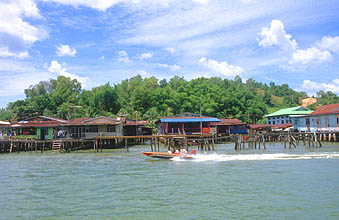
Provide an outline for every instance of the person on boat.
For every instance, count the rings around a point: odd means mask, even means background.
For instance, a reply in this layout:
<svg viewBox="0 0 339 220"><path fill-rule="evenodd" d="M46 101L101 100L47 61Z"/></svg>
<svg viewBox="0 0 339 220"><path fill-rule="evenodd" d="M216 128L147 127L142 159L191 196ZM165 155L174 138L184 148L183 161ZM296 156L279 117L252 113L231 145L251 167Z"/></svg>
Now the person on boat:
<svg viewBox="0 0 339 220"><path fill-rule="evenodd" d="M179 150L177 148L175 151L175 154L179 154Z"/></svg>
<svg viewBox="0 0 339 220"><path fill-rule="evenodd" d="M187 150L183 148L181 148L180 153L183 154L187 154Z"/></svg>
<svg viewBox="0 0 339 220"><path fill-rule="evenodd" d="M172 154L172 151L170 150L168 150L168 154Z"/></svg>

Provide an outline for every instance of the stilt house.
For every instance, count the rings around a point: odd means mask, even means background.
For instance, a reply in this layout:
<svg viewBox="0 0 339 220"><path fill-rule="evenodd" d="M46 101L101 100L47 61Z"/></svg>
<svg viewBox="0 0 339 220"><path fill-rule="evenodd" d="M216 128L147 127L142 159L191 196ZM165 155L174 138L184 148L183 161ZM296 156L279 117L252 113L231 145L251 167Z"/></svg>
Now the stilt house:
<svg viewBox="0 0 339 220"><path fill-rule="evenodd" d="M158 126L158 133L161 134L186 134L201 133L199 132L206 133L216 133L215 128L212 128L212 123L215 122L220 122L222 121L217 118L203 116L201 117L197 114L185 112L185 113L180 114L169 117L159 118L161 119L157 122ZM202 129L201 131L200 124L202 124Z"/></svg>

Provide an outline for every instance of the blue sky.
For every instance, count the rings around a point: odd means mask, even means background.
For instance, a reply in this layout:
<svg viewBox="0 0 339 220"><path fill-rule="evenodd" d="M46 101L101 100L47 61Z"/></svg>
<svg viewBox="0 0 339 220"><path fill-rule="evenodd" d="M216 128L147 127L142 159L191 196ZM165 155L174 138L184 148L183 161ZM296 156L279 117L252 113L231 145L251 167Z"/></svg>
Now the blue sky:
<svg viewBox="0 0 339 220"><path fill-rule="evenodd" d="M5 107L8 102L24 98L24 89L41 81L50 79L62 75L77 79L82 82L83 88L88 89L108 82L114 84L138 74L144 77L154 76L160 79L168 79L176 75L183 76L188 80L199 77L218 77L232 79L239 74L244 80L251 78L264 83L273 81L277 84L287 83L294 89L306 92L310 95L320 90L339 92L339 1L286 0L282 1L237 0L231 1L207 0L124 0L0 0L0 107Z"/></svg>

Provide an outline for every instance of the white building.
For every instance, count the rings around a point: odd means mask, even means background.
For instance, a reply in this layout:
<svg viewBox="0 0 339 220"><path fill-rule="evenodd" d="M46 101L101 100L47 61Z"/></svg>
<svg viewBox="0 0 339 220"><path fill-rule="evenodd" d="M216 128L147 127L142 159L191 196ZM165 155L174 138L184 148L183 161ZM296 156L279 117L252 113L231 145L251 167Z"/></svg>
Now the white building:
<svg viewBox="0 0 339 220"><path fill-rule="evenodd" d="M312 113L308 115L296 117L294 119L293 128L299 131L307 131L311 132L316 131L339 131L339 104L332 104L330 105L326 105L321 107Z"/></svg>
<svg viewBox="0 0 339 220"><path fill-rule="evenodd" d="M298 116L307 115L313 112L313 111L303 107L299 106L298 107L294 107L282 109L279 110L270 114L263 116L267 118L267 124L272 124L272 125L276 124L280 124L293 123L293 118L294 116Z"/></svg>

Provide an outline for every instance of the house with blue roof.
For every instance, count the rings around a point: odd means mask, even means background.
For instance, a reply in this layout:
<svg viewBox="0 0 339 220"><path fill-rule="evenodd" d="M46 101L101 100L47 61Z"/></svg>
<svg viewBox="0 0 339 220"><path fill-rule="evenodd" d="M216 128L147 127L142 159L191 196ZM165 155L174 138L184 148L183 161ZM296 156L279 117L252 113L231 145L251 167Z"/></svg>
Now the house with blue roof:
<svg viewBox="0 0 339 220"><path fill-rule="evenodd" d="M158 127L158 133L161 134L192 134L196 133L197 134L202 132L203 133L207 134L211 133L215 133L215 129L211 126L213 122L220 122L222 121L217 118L203 116L201 117L197 114L185 112L186 113L179 114L169 117L160 118L158 122L157 121ZM202 129L200 128L200 124L202 124Z"/></svg>

